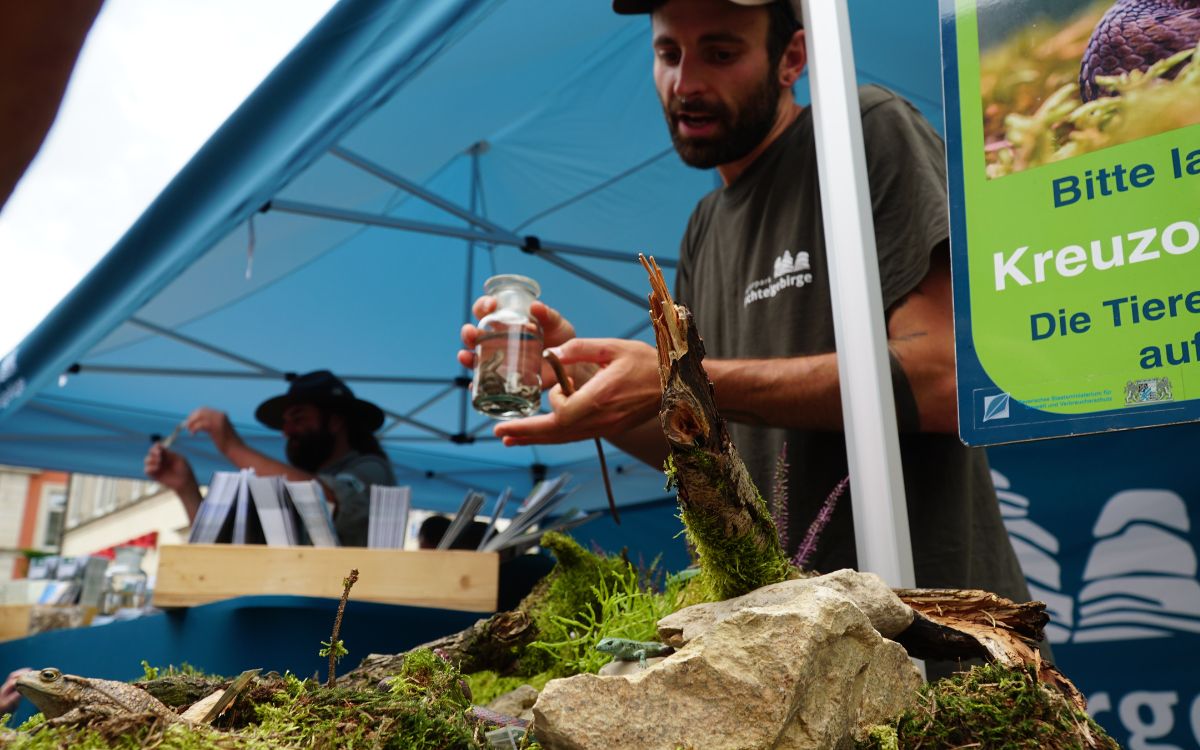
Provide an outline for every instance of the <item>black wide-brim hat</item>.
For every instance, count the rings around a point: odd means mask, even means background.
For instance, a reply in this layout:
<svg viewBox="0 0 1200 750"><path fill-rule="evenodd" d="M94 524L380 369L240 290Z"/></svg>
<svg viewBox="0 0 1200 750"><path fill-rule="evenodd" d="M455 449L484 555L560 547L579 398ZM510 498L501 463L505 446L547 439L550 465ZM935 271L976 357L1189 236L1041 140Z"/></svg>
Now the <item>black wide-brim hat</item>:
<svg viewBox="0 0 1200 750"><path fill-rule="evenodd" d="M283 414L288 407L297 404L310 404L333 409L353 420L357 425L372 432L380 428L384 421L384 413L379 407L367 401L356 398L348 386L328 370L318 370L295 377L290 383L287 393L267 400L258 406L255 413L256 420L273 429L281 430L283 425Z"/></svg>

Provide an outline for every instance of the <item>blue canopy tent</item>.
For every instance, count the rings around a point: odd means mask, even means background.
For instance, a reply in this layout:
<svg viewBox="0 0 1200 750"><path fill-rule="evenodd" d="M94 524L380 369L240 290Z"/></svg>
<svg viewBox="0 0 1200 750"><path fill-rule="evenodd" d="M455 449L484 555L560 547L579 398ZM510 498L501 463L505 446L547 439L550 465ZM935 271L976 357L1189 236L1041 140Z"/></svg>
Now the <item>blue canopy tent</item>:
<svg viewBox="0 0 1200 750"><path fill-rule="evenodd" d="M292 52L190 162L105 258L0 367L0 463L137 477L151 436L166 433L196 405L226 409L244 438L265 452L281 455L281 438L252 420L256 404L286 387L285 374L327 367L341 374L361 396L383 406L389 418L381 436L402 484L411 484L418 506L452 511L467 486L494 493L508 485L521 492L545 472L571 472L581 508L602 508L605 498L591 443L506 450L490 434L491 421L470 410L462 369L454 362L458 330L487 275L518 272L540 280L546 301L563 310L583 336L648 336L645 277L635 253L653 254L670 273L685 220L696 200L715 185L715 175L682 166L671 148L652 83L648 21L614 16L604 0L544 4L527 0L431 0L411 3L343 0ZM906 95L941 127L936 5L860 0L852 4L853 23L858 43L861 81L880 82ZM622 505L664 496L661 473L617 452L612 459L615 495ZM176 442L202 478L225 465L203 435Z"/></svg>
<svg viewBox="0 0 1200 750"><path fill-rule="evenodd" d="M646 279L634 255L647 251L670 271L687 215L697 199L716 184L715 175L683 167L671 148L652 83L648 21L612 15L607 0L342 0L200 151L105 258L18 349L0 362L0 463L138 477L151 436L165 434L198 404L224 408L253 446L280 456L281 438L253 422L255 405L286 387L285 374L329 366L389 413L381 439L417 506L452 511L466 489L526 491L537 475L570 471L582 509L605 507L592 444L506 449L490 438L490 421L470 411L456 361L457 332L486 276L505 272L532 275L583 336L647 336ZM1056 654L1110 728L1126 725L1117 734L1198 746L1184 736L1200 702L1189 660L1200 632L1197 493L1189 459L1195 426L992 450L1006 516L1031 581L1052 604ZM850 1L859 82L878 82L903 94L942 129L937 2ZM1175 493L1180 508L1153 522L1175 541L1170 545L1125 545L1106 508L1123 508L1145 488ZM665 497L661 473L609 448L616 498L623 507ZM225 465L203 436L176 442L203 478ZM622 545L639 533L661 546L679 528L627 522L619 531ZM1114 622L1137 627L1100 632ZM1129 597L1104 593L1123 585Z"/></svg>

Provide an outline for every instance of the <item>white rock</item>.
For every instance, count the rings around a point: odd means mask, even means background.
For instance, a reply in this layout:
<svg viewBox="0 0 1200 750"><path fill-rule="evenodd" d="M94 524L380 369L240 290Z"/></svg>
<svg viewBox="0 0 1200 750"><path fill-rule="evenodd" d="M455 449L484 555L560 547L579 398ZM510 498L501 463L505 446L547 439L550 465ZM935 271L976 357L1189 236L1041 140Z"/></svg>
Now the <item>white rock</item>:
<svg viewBox="0 0 1200 750"><path fill-rule="evenodd" d="M913 701L921 678L902 648L880 636L860 609L844 595L826 587L810 586L801 594L781 603L746 609L723 618L659 664L626 676L581 675L548 683L534 707L533 733L547 750L597 750L619 748L675 750L681 746L709 750L732 748L776 748L780 750L848 747L850 734L900 712Z"/></svg>
<svg viewBox="0 0 1200 750"><path fill-rule="evenodd" d="M885 637L891 638L904 630L912 623L914 616L912 609L901 601L878 575L846 569L812 578L786 581L766 586L739 597L719 602L704 603L685 608L669 615L658 622L659 638L677 649L702 634L715 624L745 609L786 603L804 595L811 588L818 587L831 589L844 595L866 614L877 631Z"/></svg>

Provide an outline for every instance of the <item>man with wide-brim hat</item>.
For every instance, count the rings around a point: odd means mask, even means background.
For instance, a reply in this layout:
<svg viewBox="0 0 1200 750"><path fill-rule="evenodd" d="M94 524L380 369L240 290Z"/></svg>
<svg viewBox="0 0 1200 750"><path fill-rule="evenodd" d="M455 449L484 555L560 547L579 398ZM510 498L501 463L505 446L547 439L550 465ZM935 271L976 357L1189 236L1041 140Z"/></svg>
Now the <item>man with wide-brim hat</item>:
<svg viewBox="0 0 1200 750"><path fill-rule="evenodd" d="M370 486L396 484L389 461L373 433L383 424L384 416L380 407L356 397L348 386L328 370L319 370L292 378L286 393L268 399L258 406L254 416L264 425L283 432L286 439L287 464L270 457L246 445L224 412L205 407L194 410L183 424L190 433L206 432L215 446L236 468L252 468L260 476L282 475L289 481L318 480L334 508L334 519L340 542L346 546L366 546ZM177 492L192 521L202 499L193 469L183 456L155 442L145 458L146 475Z"/></svg>

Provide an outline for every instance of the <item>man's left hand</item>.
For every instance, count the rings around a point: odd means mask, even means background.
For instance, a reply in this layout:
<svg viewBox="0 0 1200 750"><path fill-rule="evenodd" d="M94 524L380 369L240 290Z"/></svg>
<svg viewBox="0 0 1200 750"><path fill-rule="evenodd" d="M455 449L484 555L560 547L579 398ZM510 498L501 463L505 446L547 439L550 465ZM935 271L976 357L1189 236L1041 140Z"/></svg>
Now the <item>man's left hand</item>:
<svg viewBox="0 0 1200 750"><path fill-rule="evenodd" d="M201 407L192 412L186 420L186 426L190 433L207 432L216 448L225 456L229 458L231 451L245 445L225 413L208 407Z"/></svg>
<svg viewBox="0 0 1200 750"><path fill-rule="evenodd" d="M662 398L656 349L642 342L617 339L586 339L574 338L553 350L564 366L588 364L600 367L598 371L571 396L566 396L559 385L547 392L554 413L503 422L494 427L494 432L507 446L570 442L592 438L618 436L652 418L658 410Z"/></svg>

